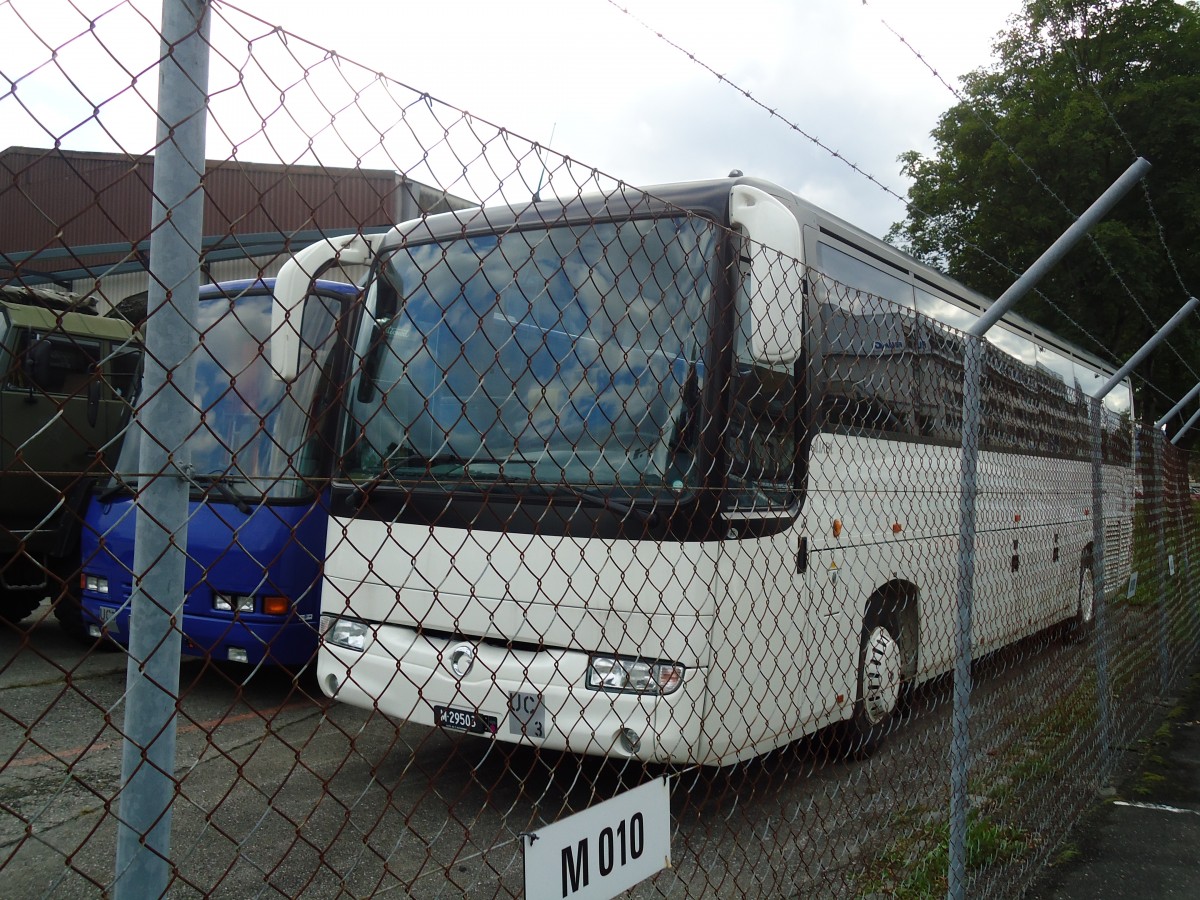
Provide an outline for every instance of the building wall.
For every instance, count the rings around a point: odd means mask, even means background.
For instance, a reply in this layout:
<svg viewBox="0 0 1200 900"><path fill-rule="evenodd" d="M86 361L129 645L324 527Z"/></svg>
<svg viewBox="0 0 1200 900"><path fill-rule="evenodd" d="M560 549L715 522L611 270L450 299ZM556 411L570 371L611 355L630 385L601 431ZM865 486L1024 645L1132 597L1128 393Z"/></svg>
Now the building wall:
<svg viewBox="0 0 1200 900"><path fill-rule="evenodd" d="M153 157L12 147L0 153L0 283L55 284L86 294L98 290L102 310L147 289L146 251L137 247L150 238ZM385 227L419 215L475 205L389 170L278 165L235 161L209 161L205 175L204 236L209 237L274 234L282 238L305 232ZM267 254L252 259L214 261L205 265L203 281L276 274L283 261L282 255Z"/></svg>

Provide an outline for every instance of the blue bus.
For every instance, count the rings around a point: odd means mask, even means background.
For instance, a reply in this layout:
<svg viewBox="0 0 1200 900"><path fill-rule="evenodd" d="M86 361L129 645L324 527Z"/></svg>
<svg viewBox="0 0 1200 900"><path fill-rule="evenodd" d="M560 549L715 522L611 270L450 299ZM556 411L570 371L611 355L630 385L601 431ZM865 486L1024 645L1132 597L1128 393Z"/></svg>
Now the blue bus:
<svg viewBox="0 0 1200 900"><path fill-rule="evenodd" d="M270 339L274 281L269 279L214 283L201 287L194 404L200 412L200 425L187 444L189 459L184 471L191 484L182 632L184 654L253 665L303 666L312 658L318 645L319 601L327 517L329 458L339 385L328 377L337 360L341 317L359 294L353 285L330 281L315 282L299 324L302 349L298 376L290 382L279 379L263 349ZM83 523L81 589L84 622L89 636L128 646L130 603L134 572L135 502L141 434L134 425L121 450L113 479L90 497Z"/></svg>

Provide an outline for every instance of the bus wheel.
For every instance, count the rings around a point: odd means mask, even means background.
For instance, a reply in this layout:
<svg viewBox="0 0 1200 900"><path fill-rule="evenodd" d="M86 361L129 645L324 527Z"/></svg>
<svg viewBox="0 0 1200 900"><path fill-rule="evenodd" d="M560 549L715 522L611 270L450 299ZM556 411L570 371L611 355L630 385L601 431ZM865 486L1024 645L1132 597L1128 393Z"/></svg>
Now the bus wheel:
<svg viewBox="0 0 1200 900"><path fill-rule="evenodd" d="M39 607L42 601L40 594L24 591L5 591L0 588L0 622L16 626Z"/></svg>
<svg viewBox="0 0 1200 900"><path fill-rule="evenodd" d="M872 615L864 626L859 665L858 694L853 716L846 724L845 748L848 755L859 758L869 755L878 747L889 730L900 705L903 685L903 652L898 639L899 629L892 621Z"/></svg>
<svg viewBox="0 0 1200 900"><path fill-rule="evenodd" d="M83 609L79 597L68 591L62 594L56 601L53 609L54 615L63 631L77 642L90 646L96 642L89 636L85 622Z"/></svg>
<svg viewBox="0 0 1200 900"><path fill-rule="evenodd" d="M1086 640L1093 630L1095 610L1095 587L1092 558L1089 552L1081 562L1079 576L1076 614L1066 623L1065 636L1067 643L1078 643Z"/></svg>

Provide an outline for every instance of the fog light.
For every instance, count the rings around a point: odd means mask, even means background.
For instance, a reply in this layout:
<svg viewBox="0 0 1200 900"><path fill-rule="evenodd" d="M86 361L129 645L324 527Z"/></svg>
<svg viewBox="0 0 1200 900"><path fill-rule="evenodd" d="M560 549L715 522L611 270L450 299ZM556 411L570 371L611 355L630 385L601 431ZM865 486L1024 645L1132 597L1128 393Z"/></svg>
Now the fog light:
<svg viewBox="0 0 1200 900"><path fill-rule="evenodd" d="M365 649L370 633L369 627L365 622L328 616L322 616L321 622L323 638L327 643L361 652Z"/></svg>
<svg viewBox="0 0 1200 900"><path fill-rule="evenodd" d="M103 631L99 625L91 624L88 627L88 635L92 638L99 638L103 637Z"/></svg>
<svg viewBox="0 0 1200 900"><path fill-rule="evenodd" d="M82 586L84 590L104 594L108 594L109 590L108 579L102 576L84 573L82 577Z"/></svg>
<svg viewBox="0 0 1200 900"><path fill-rule="evenodd" d="M244 648L230 647L228 650L228 660L237 663L248 663L248 653Z"/></svg>
<svg viewBox="0 0 1200 900"><path fill-rule="evenodd" d="M326 677L324 683L324 690L328 697L335 697L339 686L338 680L335 674L329 673Z"/></svg>
<svg viewBox="0 0 1200 900"><path fill-rule="evenodd" d="M592 656L589 661L585 684L591 690L659 695L671 694L679 688L683 681L684 667L678 663L606 656Z"/></svg>
<svg viewBox="0 0 1200 900"><path fill-rule="evenodd" d="M640 746L640 736L630 728L626 727L619 732L619 741L623 749L630 754L636 754Z"/></svg>

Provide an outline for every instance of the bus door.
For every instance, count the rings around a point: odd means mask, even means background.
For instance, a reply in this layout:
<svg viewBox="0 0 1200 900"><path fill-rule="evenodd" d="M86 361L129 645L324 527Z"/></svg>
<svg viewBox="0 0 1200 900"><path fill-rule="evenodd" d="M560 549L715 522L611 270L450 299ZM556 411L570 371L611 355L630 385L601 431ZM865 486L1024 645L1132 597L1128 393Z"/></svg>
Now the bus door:
<svg viewBox="0 0 1200 900"><path fill-rule="evenodd" d="M808 598L807 543L799 525L800 491L797 461L796 422L800 404L795 367L788 364L763 365L743 360L735 365L724 445L728 463L716 602L711 675L712 704L722 713L706 725L706 736L715 743L729 741L729 748L712 747L719 756L759 742L779 745L778 735L812 730L808 726L828 706L829 681L822 677L824 633L831 623Z"/></svg>

